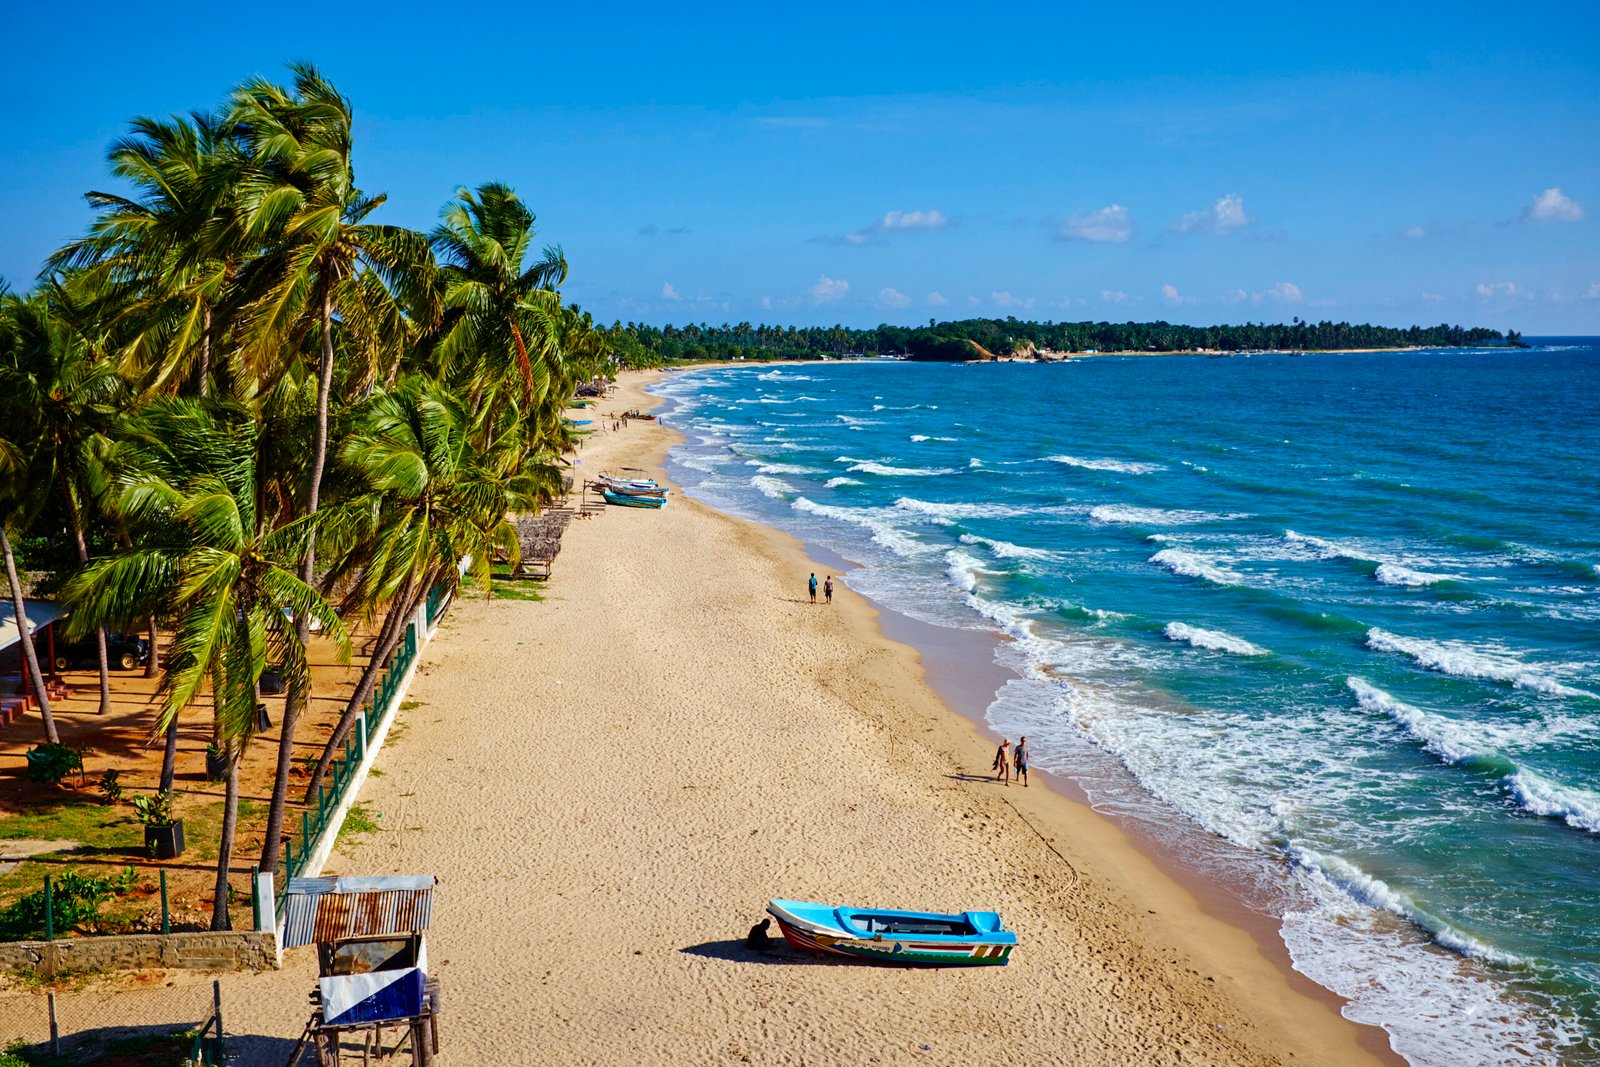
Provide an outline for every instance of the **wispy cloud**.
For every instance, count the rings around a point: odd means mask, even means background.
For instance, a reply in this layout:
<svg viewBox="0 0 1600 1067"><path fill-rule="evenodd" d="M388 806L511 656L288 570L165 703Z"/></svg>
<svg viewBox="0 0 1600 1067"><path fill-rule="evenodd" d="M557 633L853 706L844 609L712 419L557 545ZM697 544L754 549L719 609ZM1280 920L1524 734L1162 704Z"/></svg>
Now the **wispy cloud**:
<svg viewBox="0 0 1600 1067"><path fill-rule="evenodd" d="M813 303L818 305L839 300L848 293L850 285L847 280L831 278L824 274L819 276L819 281L807 290Z"/></svg>
<svg viewBox="0 0 1600 1067"><path fill-rule="evenodd" d="M905 294L891 287L884 287L879 292L876 303L879 307L888 308L901 308L908 307L912 302L911 298Z"/></svg>
<svg viewBox="0 0 1600 1067"><path fill-rule="evenodd" d="M872 223L846 234L815 239L824 243L847 246L859 246L883 242L892 233L910 231L924 231L942 229L951 225L950 219L939 210L925 210L899 211L891 210Z"/></svg>
<svg viewBox="0 0 1600 1067"><path fill-rule="evenodd" d="M1447 299L1441 294L1425 291L1420 294L1423 301L1430 303L1441 303Z"/></svg>
<svg viewBox="0 0 1600 1067"><path fill-rule="evenodd" d="M1522 217L1524 221L1545 222L1575 222L1585 217L1585 210L1579 203L1564 194L1559 187L1550 187L1536 195L1532 204L1525 208Z"/></svg>
<svg viewBox="0 0 1600 1067"><path fill-rule="evenodd" d="M1033 307L1036 301L1032 298L1021 298L1007 290L1005 291L991 291L991 300L1000 307L1025 309Z"/></svg>
<svg viewBox="0 0 1600 1067"><path fill-rule="evenodd" d="M926 303L930 306L939 307L949 305L949 300L943 294L937 291L933 291L928 294L926 298Z"/></svg>
<svg viewBox="0 0 1600 1067"><path fill-rule="evenodd" d="M1221 197L1208 209L1186 213L1172 228L1176 232L1186 234L1198 234L1225 235L1250 224L1251 220L1244 210L1242 197L1237 194L1228 194Z"/></svg>
<svg viewBox="0 0 1600 1067"><path fill-rule="evenodd" d="M1476 285L1474 291L1479 298L1484 300L1507 299L1522 297L1531 299L1534 294L1518 286L1515 282L1481 282Z"/></svg>
<svg viewBox="0 0 1600 1067"><path fill-rule="evenodd" d="M1198 298L1181 294L1174 285L1168 283L1161 286L1161 296L1164 301L1172 305L1198 304Z"/></svg>
<svg viewBox="0 0 1600 1067"><path fill-rule="evenodd" d="M1266 301L1274 303L1289 304L1300 303L1304 298L1302 290L1292 282L1280 281L1261 293L1252 294L1252 299L1256 302Z"/></svg>
<svg viewBox="0 0 1600 1067"><path fill-rule="evenodd" d="M637 235L649 237L660 235L673 236L683 235L691 232L685 227L677 227L663 228L655 224L646 224L637 228Z"/></svg>
<svg viewBox="0 0 1600 1067"><path fill-rule="evenodd" d="M1110 290L1106 289L1100 291L1100 298L1101 302L1111 304L1123 304L1127 302L1129 296L1126 292L1118 290Z"/></svg>
<svg viewBox="0 0 1600 1067"><path fill-rule="evenodd" d="M1094 211L1069 215L1060 221L1056 231L1058 238L1065 240L1077 240L1100 243L1123 243L1131 239L1136 229L1136 224L1128 208L1120 204L1113 204Z"/></svg>
<svg viewBox="0 0 1600 1067"><path fill-rule="evenodd" d="M1600 282L1595 282L1590 284L1584 295L1584 299L1595 300L1600 300Z"/></svg>
<svg viewBox="0 0 1600 1067"><path fill-rule="evenodd" d="M681 301L682 297L679 291L669 282L664 282L661 289L661 297L666 300L673 301Z"/></svg>

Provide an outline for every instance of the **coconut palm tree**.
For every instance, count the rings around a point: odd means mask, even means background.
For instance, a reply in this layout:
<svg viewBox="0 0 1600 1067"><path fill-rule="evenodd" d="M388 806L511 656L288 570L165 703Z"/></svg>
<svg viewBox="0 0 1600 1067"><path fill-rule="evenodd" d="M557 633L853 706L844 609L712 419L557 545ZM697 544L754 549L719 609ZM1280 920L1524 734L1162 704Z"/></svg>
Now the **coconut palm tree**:
<svg viewBox="0 0 1600 1067"><path fill-rule="evenodd" d="M161 685L162 700L156 732L209 688L228 760L224 814L214 895L212 929L230 929L227 891L237 817L239 759L255 732L258 680L270 656L293 678L309 672L304 644L292 619L312 619L347 657L350 640L336 612L293 571L305 548L308 519L279 524L260 508L266 491L260 457L262 430L248 411L233 404L192 400L156 400L142 414L143 474L124 488L126 506L133 517L172 522L185 533L180 543L124 549L96 560L67 583L62 595L72 611L69 633L133 613L160 589L173 588L176 626Z"/></svg>
<svg viewBox="0 0 1600 1067"><path fill-rule="evenodd" d="M469 573L487 590L490 579L490 559L497 549L515 558L519 547L507 512L534 507L540 493L549 491L549 472L528 460L514 411L482 449L477 444L480 422L459 398L432 379L411 375L393 389L376 393L357 410L339 459L365 489L330 515L331 535L342 550L329 576L335 580L348 574L353 581L346 605L369 614L387 605L387 614L366 668L309 781L306 796L312 797L421 602L438 586L454 589L460 581L459 562L469 560Z"/></svg>
<svg viewBox="0 0 1600 1067"><path fill-rule="evenodd" d="M451 382L481 378L485 370L500 376L521 375L523 407L528 408L549 388L552 366L558 355L549 344L549 322L560 306L558 288L565 280L568 266L559 248L547 247L540 258L528 261L533 249L535 215L507 185L490 182L473 191L462 188L442 212L442 221L429 238L440 263L441 300L444 311L434 356Z"/></svg>

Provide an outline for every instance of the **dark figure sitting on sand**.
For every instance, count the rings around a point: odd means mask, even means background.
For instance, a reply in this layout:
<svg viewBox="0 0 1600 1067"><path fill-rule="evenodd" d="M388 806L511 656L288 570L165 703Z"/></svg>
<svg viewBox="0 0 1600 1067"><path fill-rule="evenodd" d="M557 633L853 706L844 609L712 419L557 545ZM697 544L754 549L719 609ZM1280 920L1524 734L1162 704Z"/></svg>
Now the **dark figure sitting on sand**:
<svg viewBox="0 0 1600 1067"><path fill-rule="evenodd" d="M747 935L746 942L747 947L758 952L765 952L769 951L773 943L767 931L771 923L771 918L766 918L752 927Z"/></svg>

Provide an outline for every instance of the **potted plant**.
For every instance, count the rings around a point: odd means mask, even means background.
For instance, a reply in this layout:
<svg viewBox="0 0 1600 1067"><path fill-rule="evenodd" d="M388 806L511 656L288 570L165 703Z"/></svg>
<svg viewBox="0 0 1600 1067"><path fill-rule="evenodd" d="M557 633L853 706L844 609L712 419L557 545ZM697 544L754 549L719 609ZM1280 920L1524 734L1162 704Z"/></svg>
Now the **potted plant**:
<svg viewBox="0 0 1600 1067"><path fill-rule="evenodd" d="M225 748L212 743L207 744L205 757L206 780L213 782L219 782L226 778L228 773L228 754Z"/></svg>
<svg viewBox="0 0 1600 1067"><path fill-rule="evenodd" d="M185 848L183 821L172 817L173 794L167 790L153 794L135 797L132 802L139 820L144 825L146 851L156 859L170 859L181 855Z"/></svg>

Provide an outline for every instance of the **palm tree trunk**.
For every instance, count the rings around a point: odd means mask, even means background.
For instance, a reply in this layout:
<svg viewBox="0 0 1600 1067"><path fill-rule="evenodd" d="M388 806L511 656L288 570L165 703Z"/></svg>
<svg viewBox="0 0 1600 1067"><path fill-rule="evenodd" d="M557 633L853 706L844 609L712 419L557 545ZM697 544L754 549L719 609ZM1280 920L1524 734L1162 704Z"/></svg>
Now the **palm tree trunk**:
<svg viewBox="0 0 1600 1067"><path fill-rule="evenodd" d="M173 787L175 776L175 765L178 743L178 720L175 713L165 732L164 751L159 790L164 793L170 793Z"/></svg>
<svg viewBox="0 0 1600 1067"><path fill-rule="evenodd" d="M147 625L149 636L149 646L147 662L145 669L145 678L155 678L159 672L159 631L156 616L152 613L148 615Z"/></svg>
<svg viewBox="0 0 1600 1067"><path fill-rule="evenodd" d="M417 584L408 585L405 594L396 598L387 617L371 656L356 689L320 754L307 785L304 803L311 803L339 749L353 726L360 709L371 695L385 663L397 648L409 621L426 594L438 572L430 571L428 580L420 584L420 593Z"/></svg>
<svg viewBox="0 0 1600 1067"><path fill-rule="evenodd" d="M21 641L26 666L31 676L35 696L39 704L47 741L56 744L61 743L51 709L44 678L39 669L39 663L32 636L29 631L24 602L11 542L3 524L0 524L0 548L3 552L7 576L12 596L16 623Z"/></svg>
<svg viewBox="0 0 1600 1067"><path fill-rule="evenodd" d="M225 802L219 847L217 871L213 902L213 914L210 929L214 931L223 931L233 929L229 912L229 876L237 821L239 788L238 775L238 762L240 754L235 750L230 753L226 778Z"/></svg>
<svg viewBox="0 0 1600 1067"><path fill-rule="evenodd" d="M308 671L305 677L290 678L282 720L275 777L260 865L262 871L275 872L281 845L282 828L285 816L295 734L302 711L311 698L312 686ZM322 339L318 383L317 410L312 467L308 486L306 516L315 516L319 505L320 487L326 460L329 404L334 363L334 352L331 329L331 294L325 287L322 296ZM308 585L314 584L316 531L313 524L308 531L306 552L300 577ZM296 624L297 638L304 649L310 638L309 619L302 613Z"/></svg>
<svg viewBox="0 0 1600 1067"><path fill-rule="evenodd" d="M111 711L107 638L106 627L96 627L95 635L97 644L100 692L99 714L104 715ZM76 495L70 482L65 482L64 488L71 522L81 565L87 564L89 559L80 511L76 499Z"/></svg>

